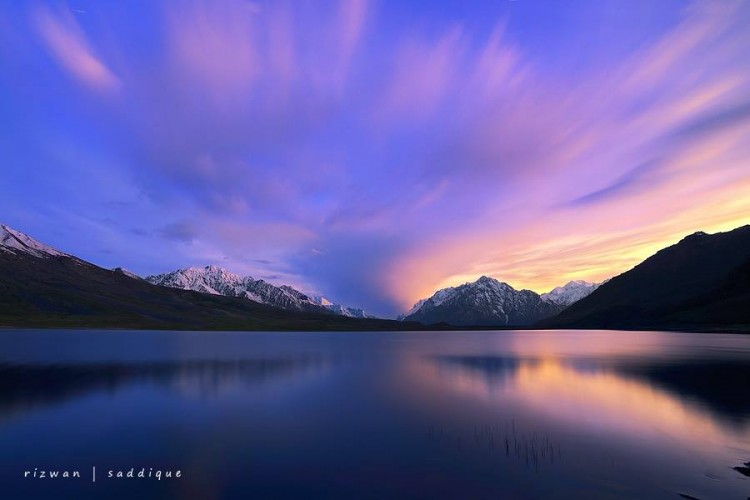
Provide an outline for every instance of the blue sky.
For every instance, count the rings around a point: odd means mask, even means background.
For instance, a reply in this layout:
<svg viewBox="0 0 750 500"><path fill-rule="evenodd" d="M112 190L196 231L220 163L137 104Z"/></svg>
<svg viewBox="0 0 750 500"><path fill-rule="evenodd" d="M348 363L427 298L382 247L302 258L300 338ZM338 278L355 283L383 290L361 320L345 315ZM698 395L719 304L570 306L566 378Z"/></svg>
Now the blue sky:
<svg viewBox="0 0 750 500"><path fill-rule="evenodd" d="M694 230L722 230L747 222L750 178L750 47L748 2L619 1L381 2L125 1L5 1L0 3L0 154L3 158L0 221L104 267L122 266L143 275L194 265L218 264L235 272L294 286L384 315L394 315L436 289L486 275L541 292L572 279L600 280L622 272L656 249Z"/></svg>

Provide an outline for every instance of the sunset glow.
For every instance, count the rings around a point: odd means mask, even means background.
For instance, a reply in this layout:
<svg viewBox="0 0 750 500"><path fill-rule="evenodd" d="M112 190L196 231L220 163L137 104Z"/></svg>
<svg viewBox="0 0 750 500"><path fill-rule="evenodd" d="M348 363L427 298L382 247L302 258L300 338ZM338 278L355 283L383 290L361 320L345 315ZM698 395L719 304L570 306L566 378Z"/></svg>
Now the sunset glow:
<svg viewBox="0 0 750 500"><path fill-rule="evenodd" d="M425 10L418 2L347 0L337 3L230 0L102 2L81 0L66 2L5 2L0 8L0 148L3 159L2 221L58 248L106 267L122 266L142 275L213 264L393 317L437 289L489 275L517 287L543 292L574 279L601 281L627 270L653 253L695 231L718 232L750 224L750 2L613 2L607 1L466 3L444 0ZM620 389L653 402L670 425L683 418L662 395L625 380ZM573 376L564 366L547 364L527 370L530 377L564 381ZM599 399L598 382L592 378L582 385Z"/></svg>

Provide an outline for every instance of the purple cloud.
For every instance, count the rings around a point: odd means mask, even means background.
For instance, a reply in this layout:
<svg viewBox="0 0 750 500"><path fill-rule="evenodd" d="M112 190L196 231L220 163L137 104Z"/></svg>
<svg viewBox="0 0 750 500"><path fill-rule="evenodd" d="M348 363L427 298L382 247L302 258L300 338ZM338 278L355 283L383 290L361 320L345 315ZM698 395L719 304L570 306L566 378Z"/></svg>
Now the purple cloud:
<svg viewBox="0 0 750 500"><path fill-rule="evenodd" d="M218 263L238 272L266 276L382 314L395 314L435 288L487 274L542 292L571 278L602 279L622 271L651 250L685 232L746 222L746 202L716 203L716 199L747 199L749 142L750 42L745 31L750 12L747 2L695 2L676 13L672 6L634 6L628 13L640 29L596 32L597 22L611 22L606 1L575 6L546 5L551 26L530 5L500 6L478 13L469 6L426 10L420 4L343 1L337 4L186 0L177 2L87 3L83 15L62 4L4 6L0 40L0 90L10 97L0 110L15 125L0 148L9 164L2 208L11 223L104 265L121 265L145 275L184 266ZM77 241L71 234L84 234L98 244ZM91 247L113 249L113 254L92 254ZM582 54L583 47L595 46L597 57Z"/></svg>

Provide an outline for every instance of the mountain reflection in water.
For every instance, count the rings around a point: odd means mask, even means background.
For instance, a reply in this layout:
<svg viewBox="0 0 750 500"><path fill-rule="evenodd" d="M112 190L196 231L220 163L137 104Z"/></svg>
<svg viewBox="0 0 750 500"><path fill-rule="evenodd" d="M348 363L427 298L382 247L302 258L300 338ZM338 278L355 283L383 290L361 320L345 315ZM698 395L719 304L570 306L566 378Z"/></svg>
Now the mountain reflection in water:
<svg viewBox="0 0 750 500"><path fill-rule="evenodd" d="M644 424L650 432L670 435L682 441L698 440L698 445L715 440L726 446L748 439L750 400L742 389L750 383L750 365L732 361L725 363L719 361L652 365L632 363L606 366L596 362L554 359L522 359L481 356L443 356L429 359L436 379L442 385L502 404L523 404L560 421L606 427L609 432L635 433L642 436Z"/></svg>
<svg viewBox="0 0 750 500"><path fill-rule="evenodd" d="M0 365L0 418L46 405L58 403L90 393L103 392L113 394L130 385L150 384L188 396L210 398L229 391L256 386L265 386L281 381L320 374L326 367L325 361L314 357L294 358L167 361L33 365Z"/></svg>

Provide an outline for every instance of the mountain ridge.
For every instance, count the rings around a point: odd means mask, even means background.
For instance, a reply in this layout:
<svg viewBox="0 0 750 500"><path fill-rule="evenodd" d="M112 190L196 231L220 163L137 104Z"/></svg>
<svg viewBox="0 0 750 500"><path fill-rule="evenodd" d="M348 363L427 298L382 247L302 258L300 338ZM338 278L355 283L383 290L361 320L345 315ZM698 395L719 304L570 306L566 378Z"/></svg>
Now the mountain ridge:
<svg viewBox="0 0 750 500"><path fill-rule="evenodd" d="M321 297L309 297L287 286L279 287L255 280L293 298L301 296L316 308L309 310L288 310L248 300L250 291L241 277L214 266L213 271L236 280L235 296L226 296L210 286L201 292L153 284L122 268L106 269L56 249L6 225L0 225L0 326L185 329L294 330L395 330L469 328L572 328L657 329L750 332L750 225L717 234L696 232L657 252L633 268L599 285L575 281L541 295L529 290L517 290L506 283L484 276L472 283L439 290L431 297L419 301L402 322L351 318L334 314L328 308L336 305ZM588 289L594 291L566 308L565 302Z"/></svg>
<svg viewBox="0 0 750 500"><path fill-rule="evenodd" d="M241 276L218 266L209 265L202 267L189 267L162 274L148 276L144 278L148 282L157 285L196 291L203 293L233 297L242 297L259 303L291 310L336 314L342 316L362 318L375 318L361 309L347 307L333 303L322 297L310 296L288 285L274 285L261 279L257 280L250 276Z"/></svg>
<svg viewBox="0 0 750 500"><path fill-rule="evenodd" d="M700 231L686 236L673 245L663 248L631 269L609 280L592 293L556 316L539 322L536 326L543 328L574 328L665 329L686 328L693 329L726 327L733 330L750 329L750 224L729 231L710 234Z"/></svg>

